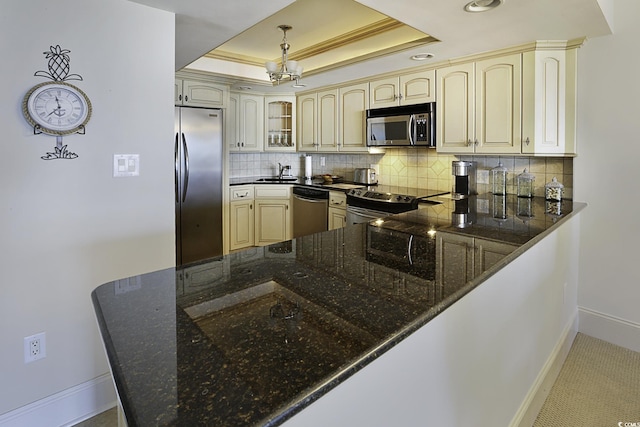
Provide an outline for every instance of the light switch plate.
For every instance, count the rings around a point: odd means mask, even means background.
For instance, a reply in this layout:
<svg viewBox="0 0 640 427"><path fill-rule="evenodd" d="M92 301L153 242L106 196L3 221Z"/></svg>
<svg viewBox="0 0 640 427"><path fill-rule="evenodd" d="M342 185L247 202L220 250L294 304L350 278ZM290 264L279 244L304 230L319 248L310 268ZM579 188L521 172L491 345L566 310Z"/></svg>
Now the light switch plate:
<svg viewBox="0 0 640 427"><path fill-rule="evenodd" d="M113 163L113 177L122 177L139 176L139 162L140 164L139 154L114 154Z"/></svg>

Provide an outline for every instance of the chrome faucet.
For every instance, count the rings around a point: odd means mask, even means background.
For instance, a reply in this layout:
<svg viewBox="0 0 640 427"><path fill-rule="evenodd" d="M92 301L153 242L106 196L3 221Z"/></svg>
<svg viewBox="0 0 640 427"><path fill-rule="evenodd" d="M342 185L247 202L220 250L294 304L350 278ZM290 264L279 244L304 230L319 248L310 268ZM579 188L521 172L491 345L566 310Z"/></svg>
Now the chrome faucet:
<svg viewBox="0 0 640 427"><path fill-rule="evenodd" d="M283 178L285 170L290 172L290 165L283 165L280 163L278 163L279 172L278 174L278 178L281 179Z"/></svg>

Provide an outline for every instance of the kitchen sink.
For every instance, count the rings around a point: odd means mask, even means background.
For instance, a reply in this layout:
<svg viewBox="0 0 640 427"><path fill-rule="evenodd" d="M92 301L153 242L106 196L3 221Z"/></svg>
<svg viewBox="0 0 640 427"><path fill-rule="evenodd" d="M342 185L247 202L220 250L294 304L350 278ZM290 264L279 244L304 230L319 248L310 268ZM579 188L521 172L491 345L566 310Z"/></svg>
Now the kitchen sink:
<svg viewBox="0 0 640 427"><path fill-rule="evenodd" d="M273 182L286 181L284 182L291 181L296 181L299 179L296 177L286 177L278 178L280 177L276 177L272 178L261 178L256 181L259 182Z"/></svg>
<svg viewBox="0 0 640 427"><path fill-rule="evenodd" d="M291 395L302 391L310 384L333 374L337 367L345 364L374 344L375 340L373 336L345 319L274 281L270 281L183 309L203 333L224 355L225 361L238 377L253 384L265 399L281 395Z"/></svg>

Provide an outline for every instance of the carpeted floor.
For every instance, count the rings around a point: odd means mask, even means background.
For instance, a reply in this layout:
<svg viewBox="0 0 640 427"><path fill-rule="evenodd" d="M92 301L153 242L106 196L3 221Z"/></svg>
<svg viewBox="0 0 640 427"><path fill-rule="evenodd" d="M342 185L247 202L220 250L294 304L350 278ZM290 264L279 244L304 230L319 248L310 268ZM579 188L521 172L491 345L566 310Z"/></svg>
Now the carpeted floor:
<svg viewBox="0 0 640 427"><path fill-rule="evenodd" d="M533 427L603 427L640 426L640 353L629 350L583 334L578 333L559 375L535 422ZM115 408L76 425L76 427L117 427L117 413Z"/></svg>
<svg viewBox="0 0 640 427"><path fill-rule="evenodd" d="M615 427L627 425L640 426L640 353L632 351L586 335L578 333L560 373L535 422L533 427Z"/></svg>

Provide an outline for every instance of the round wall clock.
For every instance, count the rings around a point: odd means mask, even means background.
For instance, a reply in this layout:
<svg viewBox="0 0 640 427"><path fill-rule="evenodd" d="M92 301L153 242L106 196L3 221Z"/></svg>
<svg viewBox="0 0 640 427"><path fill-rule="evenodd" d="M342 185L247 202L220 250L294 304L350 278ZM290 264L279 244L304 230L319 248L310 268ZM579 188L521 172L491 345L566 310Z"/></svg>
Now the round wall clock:
<svg viewBox="0 0 640 427"><path fill-rule="evenodd" d="M84 128L91 116L91 104L89 99L83 91L73 85L60 81L40 83L30 89L25 96L23 102L23 113L28 122L37 130L47 134L56 135L66 135L79 132L84 134Z"/></svg>

